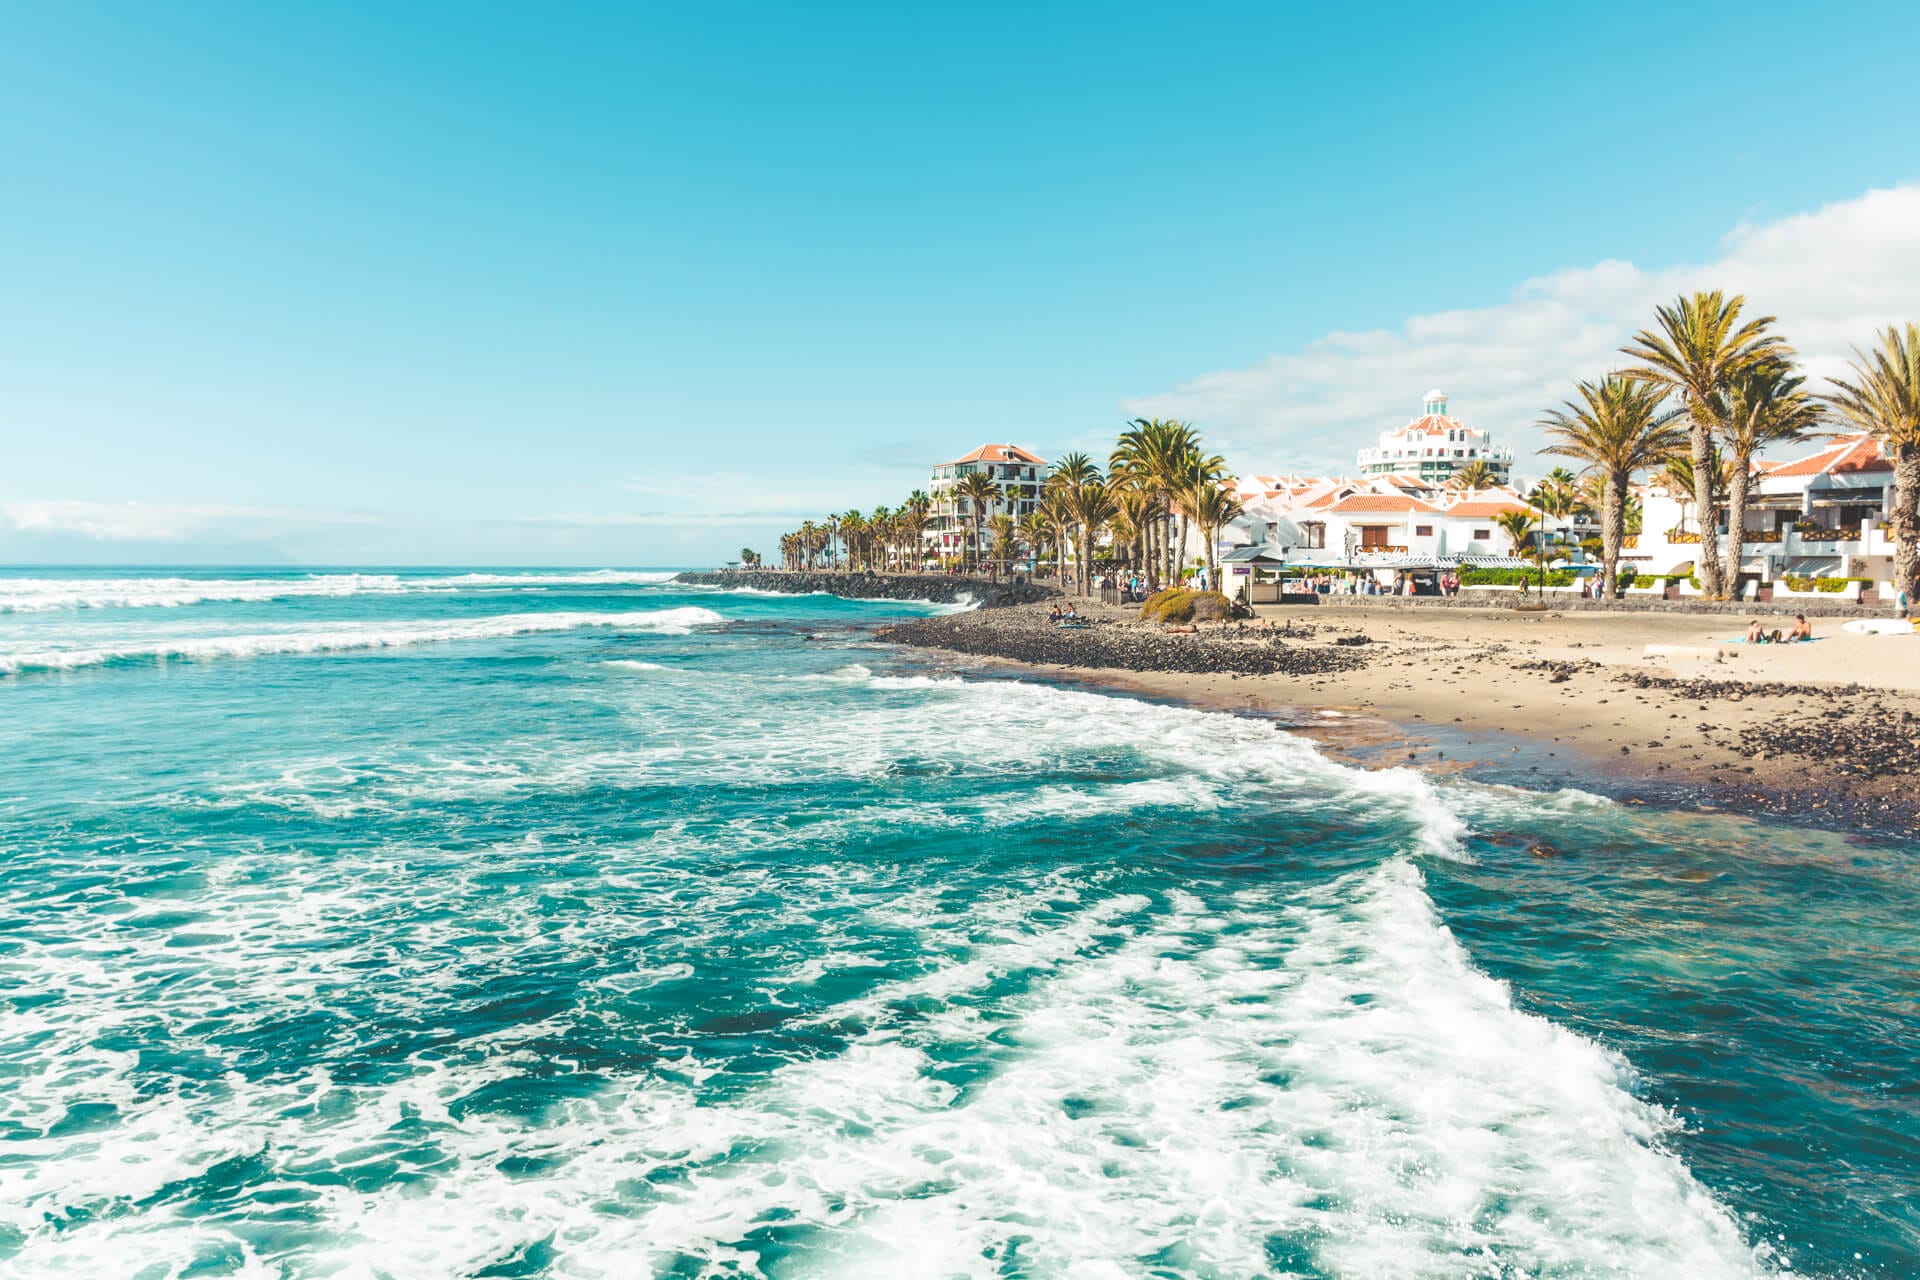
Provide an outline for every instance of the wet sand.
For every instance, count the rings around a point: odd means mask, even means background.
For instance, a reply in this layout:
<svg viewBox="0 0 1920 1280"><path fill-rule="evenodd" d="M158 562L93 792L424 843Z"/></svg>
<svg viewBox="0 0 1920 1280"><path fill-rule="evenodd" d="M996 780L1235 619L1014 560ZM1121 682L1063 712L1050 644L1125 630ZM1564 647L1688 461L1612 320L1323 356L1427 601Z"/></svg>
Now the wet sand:
<svg viewBox="0 0 1920 1280"><path fill-rule="evenodd" d="M1065 652L1041 605L982 611L887 628L883 638L1200 706L1271 718L1363 763L1495 771L1508 781L1540 780L1702 808L1748 810L1838 830L1912 833L1920 819L1920 635L1854 635L1836 621L1815 619L1816 644L1751 646L1726 642L1744 632L1743 619L1683 614L1518 612L1506 609L1408 609L1365 606L1262 608L1257 623L1204 626L1190 636L1136 621L1133 610L1074 602L1098 622ZM1257 665L1230 657L1236 645L1266 656ZM1195 661L1200 652L1229 657Z"/></svg>

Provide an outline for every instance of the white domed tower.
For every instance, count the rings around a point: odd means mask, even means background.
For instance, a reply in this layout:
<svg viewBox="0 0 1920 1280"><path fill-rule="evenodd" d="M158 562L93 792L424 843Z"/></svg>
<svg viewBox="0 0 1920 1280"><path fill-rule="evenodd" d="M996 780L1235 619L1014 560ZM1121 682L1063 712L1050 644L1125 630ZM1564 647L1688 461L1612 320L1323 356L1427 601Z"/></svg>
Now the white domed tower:
<svg viewBox="0 0 1920 1280"><path fill-rule="evenodd" d="M1363 475L1405 474L1435 487L1445 487L1455 471L1473 461L1484 461L1493 472L1494 483L1505 484L1510 476L1513 459L1512 448L1494 446L1487 432L1469 427L1448 414L1448 397L1436 388L1425 395L1422 413L1399 430L1382 433L1378 447L1359 450L1356 466Z"/></svg>

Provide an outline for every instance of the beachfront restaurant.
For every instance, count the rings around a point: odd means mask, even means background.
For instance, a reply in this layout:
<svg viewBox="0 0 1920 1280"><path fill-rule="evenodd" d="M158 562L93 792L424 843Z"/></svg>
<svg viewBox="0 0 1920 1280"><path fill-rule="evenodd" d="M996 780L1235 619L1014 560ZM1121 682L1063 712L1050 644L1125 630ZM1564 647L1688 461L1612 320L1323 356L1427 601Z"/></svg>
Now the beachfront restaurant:
<svg viewBox="0 0 1920 1280"><path fill-rule="evenodd" d="M1321 593L1301 590L1294 582L1301 577L1324 575L1345 580L1344 594L1360 592L1362 584L1371 579L1376 594L1390 592L1395 585L1411 577L1416 595L1437 595L1439 574L1465 568L1537 568L1536 561L1512 556L1484 555L1419 556L1400 553L1369 553L1360 549L1348 557L1312 549L1295 549L1268 543L1234 548L1221 557L1224 593L1252 604L1307 602Z"/></svg>

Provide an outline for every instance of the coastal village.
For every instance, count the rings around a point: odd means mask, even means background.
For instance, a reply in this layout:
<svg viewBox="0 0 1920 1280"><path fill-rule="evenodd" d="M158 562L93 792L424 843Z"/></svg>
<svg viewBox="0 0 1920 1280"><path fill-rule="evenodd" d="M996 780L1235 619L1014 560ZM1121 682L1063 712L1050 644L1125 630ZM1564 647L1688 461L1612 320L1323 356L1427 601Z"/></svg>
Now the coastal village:
<svg viewBox="0 0 1920 1280"><path fill-rule="evenodd" d="M1188 423L1141 419L1124 426L1105 465L1082 452L1049 459L1017 443L986 443L931 468L927 484L898 506L813 520L781 539L781 568L801 588L1009 605L905 623L884 630L886 640L1282 719L1337 749L1395 744L1429 765L1493 736L1546 772L1577 757L1655 795L1870 830L1920 824L1920 653L1910 615L1920 517L1920 325L1890 330L1816 394L1764 318L1742 321L1743 300L1710 293L1681 298L1622 349L1623 365L1542 415L1546 447L1527 458L1433 388L1411 416L1358 449L1345 475L1229 467ZM1428 725L1431 737L1407 743L1404 726Z"/></svg>

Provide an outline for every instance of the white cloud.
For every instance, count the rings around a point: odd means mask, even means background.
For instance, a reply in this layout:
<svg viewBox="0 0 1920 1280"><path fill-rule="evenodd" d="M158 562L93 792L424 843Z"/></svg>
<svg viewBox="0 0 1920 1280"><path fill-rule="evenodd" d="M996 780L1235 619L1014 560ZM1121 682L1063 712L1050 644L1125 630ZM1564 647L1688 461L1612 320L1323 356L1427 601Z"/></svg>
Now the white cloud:
<svg viewBox="0 0 1920 1280"><path fill-rule="evenodd" d="M216 531L229 534L270 531L293 526L324 524L331 525L367 523L373 518L349 513L212 504L112 503L74 501L46 501L0 504L0 525L22 534L67 536L106 542L182 541Z"/></svg>
<svg viewBox="0 0 1920 1280"><path fill-rule="evenodd" d="M1653 308L1690 289L1719 288L1748 296L1750 315L1772 314L1816 377L1841 371L1853 346L1866 347L1879 327L1920 319L1920 185L1880 190L1775 222L1735 227L1712 262L1649 271L1620 260L1567 269L1522 283L1507 301L1490 307L1414 316L1401 329L1330 333L1294 351L1275 354L1254 367L1206 373L1168 391L1122 402L1125 416L1171 416L1193 420L1228 448L1229 462L1247 471L1351 471L1355 449L1415 415L1423 392L1437 386L1448 392L1454 414L1530 454L1541 438L1533 425L1543 412L1571 395L1576 379L1596 377L1623 362L1617 348L1653 321Z"/></svg>

